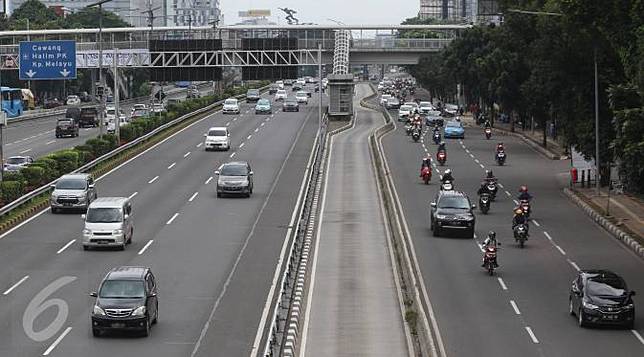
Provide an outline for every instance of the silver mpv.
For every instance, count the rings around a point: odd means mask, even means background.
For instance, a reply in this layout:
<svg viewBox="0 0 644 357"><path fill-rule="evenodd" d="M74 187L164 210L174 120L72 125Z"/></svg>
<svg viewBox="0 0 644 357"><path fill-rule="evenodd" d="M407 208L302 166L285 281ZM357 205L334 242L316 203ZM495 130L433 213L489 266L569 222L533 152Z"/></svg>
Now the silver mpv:
<svg viewBox="0 0 644 357"><path fill-rule="evenodd" d="M87 250L91 247L115 247L123 251L126 244L131 244L134 227L133 225L132 206L129 198L117 197L104 197L97 199L90 204L86 215L81 215L85 222L84 228L82 232L82 242L84 250Z"/></svg>

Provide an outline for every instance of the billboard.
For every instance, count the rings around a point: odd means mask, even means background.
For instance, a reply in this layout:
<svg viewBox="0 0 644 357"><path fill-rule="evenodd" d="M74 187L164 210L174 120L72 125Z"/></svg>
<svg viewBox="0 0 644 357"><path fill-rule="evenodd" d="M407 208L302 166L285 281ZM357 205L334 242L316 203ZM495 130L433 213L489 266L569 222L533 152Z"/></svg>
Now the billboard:
<svg viewBox="0 0 644 357"><path fill-rule="evenodd" d="M237 15L241 18L252 17L270 17L271 15L271 11L267 9L251 9L249 10L243 11L239 11Z"/></svg>

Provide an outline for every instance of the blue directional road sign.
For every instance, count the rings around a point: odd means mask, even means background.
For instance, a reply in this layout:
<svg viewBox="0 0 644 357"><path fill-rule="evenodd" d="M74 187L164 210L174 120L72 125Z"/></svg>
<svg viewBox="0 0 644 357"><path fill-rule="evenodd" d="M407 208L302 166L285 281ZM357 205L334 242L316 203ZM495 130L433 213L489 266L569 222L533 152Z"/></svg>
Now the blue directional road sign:
<svg viewBox="0 0 644 357"><path fill-rule="evenodd" d="M29 42L20 42L19 55L19 76L20 80L46 80L75 79L77 75L76 66L76 45L75 41L31 41Z"/></svg>

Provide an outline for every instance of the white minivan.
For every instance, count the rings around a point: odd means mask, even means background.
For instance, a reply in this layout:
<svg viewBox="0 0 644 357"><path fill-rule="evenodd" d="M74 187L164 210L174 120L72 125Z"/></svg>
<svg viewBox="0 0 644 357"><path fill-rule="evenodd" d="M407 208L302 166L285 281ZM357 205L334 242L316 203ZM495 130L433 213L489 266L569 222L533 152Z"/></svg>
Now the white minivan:
<svg viewBox="0 0 644 357"><path fill-rule="evenodd" d="M84 250L97 247L115 247L121 250L125 249L126 244L131 244L134 227L133 225L132 206L129 198L121 197L102 197L96 199L90 204L86 214L81 215L85 222L84 228L82 232L82 243Z"/></svg>
<svg viewBox="0 0 644 357"><path fill-rule="evenodd" d="M227 127L211 127L208 131L208 133L204 134L205 138L204 146L206 151L211 150L224 150L228 151L231 147L230 138L230 133Z"/></svg>

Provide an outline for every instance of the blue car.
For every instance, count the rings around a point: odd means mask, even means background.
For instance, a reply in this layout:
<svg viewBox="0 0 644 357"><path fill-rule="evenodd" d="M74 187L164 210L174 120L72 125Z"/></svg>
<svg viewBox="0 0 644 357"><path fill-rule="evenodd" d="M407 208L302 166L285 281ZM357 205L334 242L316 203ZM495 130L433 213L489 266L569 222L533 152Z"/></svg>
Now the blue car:
<svg viewBox="0 0 644 357"><path fill-rule="evenodd" d="M459 138L464 139L464 129L461 122L459 121L448 121L444 129L444 137L447 138Z"/></svg>
<svg viewBox="0 0 644 357"><path fill-rule="evenodd" d="M255 113L258 114L272 114L272 109L270 101L266 99L259 99L255 107Z"/></svg>

